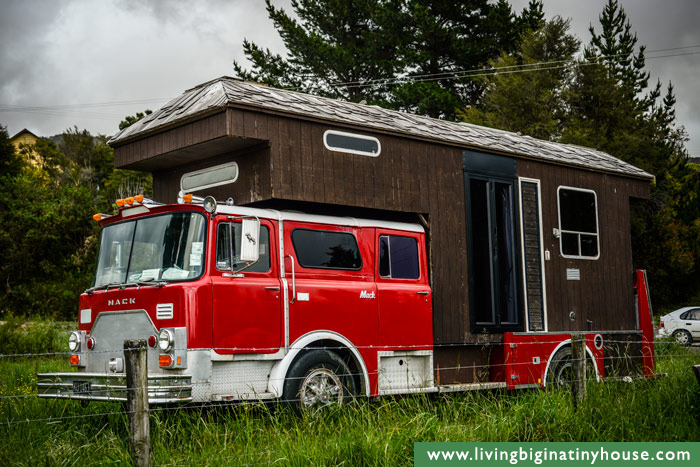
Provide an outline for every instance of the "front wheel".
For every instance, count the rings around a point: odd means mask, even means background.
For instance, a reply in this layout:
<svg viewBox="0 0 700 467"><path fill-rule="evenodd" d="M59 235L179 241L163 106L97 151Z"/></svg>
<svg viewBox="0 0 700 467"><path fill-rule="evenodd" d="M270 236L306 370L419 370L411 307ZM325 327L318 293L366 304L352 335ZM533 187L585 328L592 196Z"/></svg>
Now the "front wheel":
<svg viewBox="0 0 700 467"><path fill-rule="evenodd" d="M692 344L693 340L691 335L686 329L681 329L674 331L672 335L677 343L681 345L688 346Z"/></svg>
<svg viewBox="0 0 700 467"><path fill-rule="evenodd" d="M354 380L347 365L336 353L326 350L313 350L304 352L292 365L289 370L284 384L283 395L284 402L298 410L309 413L314 413L327 406L346 403L354 396L356 389Z"/></svg>

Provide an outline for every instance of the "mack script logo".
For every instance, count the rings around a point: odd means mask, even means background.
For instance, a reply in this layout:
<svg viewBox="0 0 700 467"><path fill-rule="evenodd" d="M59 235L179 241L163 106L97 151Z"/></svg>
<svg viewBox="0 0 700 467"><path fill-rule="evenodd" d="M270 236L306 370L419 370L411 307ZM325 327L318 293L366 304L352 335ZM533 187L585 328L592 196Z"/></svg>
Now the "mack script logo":
<svg viewBox="0 0 700 467"><path fill-rule="evenodd" d="M366 290L362 290L364 291L361 291L360 296L361 299L374 299L375 297L375 292L373 291L370 293L369 294Z"/></svg>
<svg viewBox="0 0 700 467"><path fill-rule="evenodd" d="M130 305L135 304L135 298L122 298L124 299L108 300L108 306L121 305Z"/></svg>

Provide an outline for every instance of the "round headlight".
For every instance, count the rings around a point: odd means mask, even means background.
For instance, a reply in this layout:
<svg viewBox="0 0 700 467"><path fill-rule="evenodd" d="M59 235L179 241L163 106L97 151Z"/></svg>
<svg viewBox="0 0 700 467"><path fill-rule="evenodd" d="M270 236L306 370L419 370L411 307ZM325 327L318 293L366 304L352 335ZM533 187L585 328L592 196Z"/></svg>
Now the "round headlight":
<svg viewBox="0 0 700 467"><path fill-rule="evenodd" d="M166 329L161 329L159 336L159 347L161 351L165 352L169 351L172 347L173 341L173 336L170 331Z"/></svg>
<svg viewBox="0 0 700 467"><path fill-rule="evenodd" d="M68 346L69 345L70 352L77 352L80 348L81 341L80 334L74 331L70 333Z"/></svg>

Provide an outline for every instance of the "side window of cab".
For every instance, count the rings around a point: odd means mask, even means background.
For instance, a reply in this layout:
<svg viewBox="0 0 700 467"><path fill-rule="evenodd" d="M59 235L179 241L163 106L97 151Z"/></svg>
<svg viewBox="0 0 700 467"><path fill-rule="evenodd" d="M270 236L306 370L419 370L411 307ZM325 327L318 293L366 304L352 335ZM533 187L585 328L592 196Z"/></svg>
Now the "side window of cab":
<svg viewBox="0 0 700 467"><path fill-rule="evenodd" d="M417 241L415 238L395 235L380 235L379 240L379 276L383 278L400 279L420 279L420 274L419 258Z"/></svg>
<svg viewBox="0 0 700 467"><path fill-rule="evenodd" d="M220 222L217 226L216 253L216 268L221 271L233 271L240 270L246 266L246 262L240 261L240 257L242 226L240 222ZM260 229L259 248L259 260L251 266L244 269L244 272L268 272L271 266L270 257L270 247L269 230L267 226L261 225Z"/></svg>

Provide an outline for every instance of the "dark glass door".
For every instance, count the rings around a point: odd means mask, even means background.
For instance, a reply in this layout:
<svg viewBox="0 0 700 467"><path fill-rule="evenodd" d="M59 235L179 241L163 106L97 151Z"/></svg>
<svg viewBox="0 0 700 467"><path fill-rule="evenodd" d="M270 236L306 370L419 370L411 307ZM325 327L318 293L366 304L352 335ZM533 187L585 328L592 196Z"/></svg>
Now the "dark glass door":
<svg viewBox="0 0 700 467"><path fill-rule="evenodd" d="M518 294L518 246L515 233L516 213L514 198L514 182L484 177L465 175L468 191L468 229L469 243L470 306L473 332L485 329L515 330L520 327L520 318Z"/></svg>

